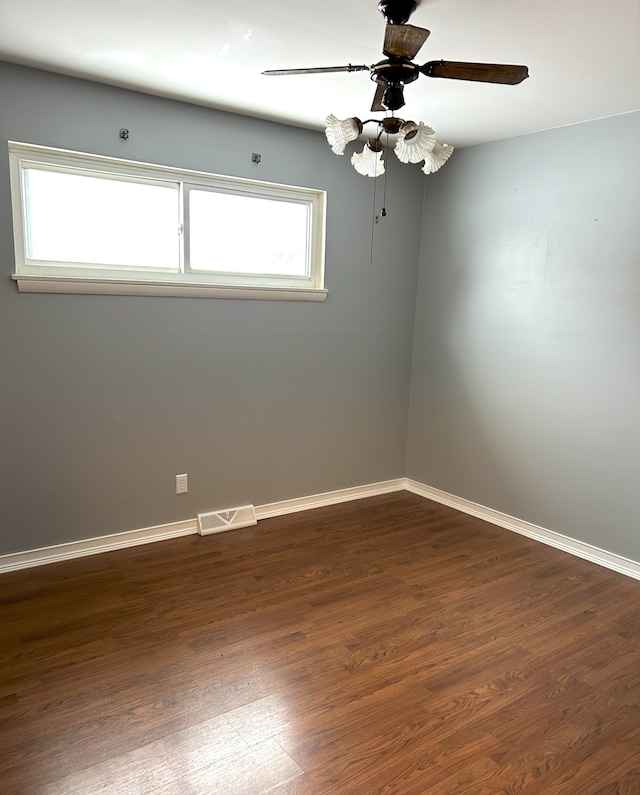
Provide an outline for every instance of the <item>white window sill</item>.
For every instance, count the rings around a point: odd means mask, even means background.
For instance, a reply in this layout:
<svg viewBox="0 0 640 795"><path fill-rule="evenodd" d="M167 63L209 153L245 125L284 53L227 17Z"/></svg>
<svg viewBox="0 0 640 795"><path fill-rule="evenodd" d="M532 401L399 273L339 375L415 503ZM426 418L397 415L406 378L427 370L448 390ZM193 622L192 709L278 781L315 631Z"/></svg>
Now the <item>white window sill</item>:
<svg viewBox="0 0 640 795"><path fill-rule="evenodd" d="M12 278L16 281L20 292L31 293L87 294L151 296L177 296L184 297L264 300L305 301L321 302L325 301L328 293L328 289L307 287L245 286L190 282L163 281L159 280L111 279L73 276L12 274Z"/></svg>

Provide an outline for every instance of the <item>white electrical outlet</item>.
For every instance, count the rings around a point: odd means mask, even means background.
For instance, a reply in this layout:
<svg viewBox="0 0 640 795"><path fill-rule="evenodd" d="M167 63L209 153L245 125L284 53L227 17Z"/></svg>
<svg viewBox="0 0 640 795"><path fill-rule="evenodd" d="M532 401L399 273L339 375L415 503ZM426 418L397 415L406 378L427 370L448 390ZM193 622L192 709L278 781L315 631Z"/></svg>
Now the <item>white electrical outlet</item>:
<svg viewBox="0 0 640 795"><path fill-rule="evenodd" d="M182 494L188 492L188 476L186 473L176 475L176 494Z"/></svg>

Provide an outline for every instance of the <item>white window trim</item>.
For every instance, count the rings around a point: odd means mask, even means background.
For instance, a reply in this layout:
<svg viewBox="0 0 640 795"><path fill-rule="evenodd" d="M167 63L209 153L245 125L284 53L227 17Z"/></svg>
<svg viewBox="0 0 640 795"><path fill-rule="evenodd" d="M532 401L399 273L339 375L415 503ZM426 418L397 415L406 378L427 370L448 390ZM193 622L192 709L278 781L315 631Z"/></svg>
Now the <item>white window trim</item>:
<svg viewBox="0 0 640 795"><path fill-rule="evenodd" d="M213 174L9 141L10 174L16 266L16 272L12 275L20 292L201 297L268 300L311 301L325 301L328 292L324 285L326 191L297 187ZM27 260L26 255L22 192L22 169L30 164L39 164L65 171L72 169L123 175L142 181L164 180L183 183L184 188L201 187L237 193L244 191L259 195L309 203L311 207L310 236L310 277L289 277L286 284L275 284L276 278L236 274L191 272L185 269L180 272L152 271L128 269L87 267L62 263L34 263Z"/></svg>

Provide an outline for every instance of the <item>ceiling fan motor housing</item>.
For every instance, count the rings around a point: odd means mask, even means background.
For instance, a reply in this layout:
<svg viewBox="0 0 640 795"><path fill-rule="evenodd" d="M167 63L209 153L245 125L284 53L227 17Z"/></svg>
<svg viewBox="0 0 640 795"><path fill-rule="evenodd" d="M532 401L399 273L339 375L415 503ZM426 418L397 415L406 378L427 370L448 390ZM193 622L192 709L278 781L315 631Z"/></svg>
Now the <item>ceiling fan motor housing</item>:
<svg viewBox="0 0 640 795"><path fill-rule="evenodd" d="M381 99L382 104L386 110L393 111L397 110L404 106L404 85L415 81L418 77L420 72L417 66L406 59L392 58L373 65L371 72L371 79L379 85L387 87Z"/></svg>
<svg viewBox="0 0 640 795"><path fill-rule="evenodd" d="M404 85L413 82L419 77L420 73L419 67L414 64L410 61L405 59L395 59L391 58L383 61L376 64L371 67L371 79L378 84L385 85Z"/></svg>

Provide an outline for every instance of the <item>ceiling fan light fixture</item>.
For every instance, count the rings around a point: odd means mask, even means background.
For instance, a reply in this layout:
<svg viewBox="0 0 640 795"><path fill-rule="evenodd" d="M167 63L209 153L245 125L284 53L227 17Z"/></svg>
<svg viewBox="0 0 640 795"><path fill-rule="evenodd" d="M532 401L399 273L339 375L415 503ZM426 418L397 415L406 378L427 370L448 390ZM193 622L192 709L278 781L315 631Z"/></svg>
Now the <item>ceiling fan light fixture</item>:
<svg viewBox="0 0 640 795"><path fill-rule="evenodd" d="M423 167L421 170L427 175L438 171L441 167L449 158L454 151L454 147L449 145L436 142L433 148L425 157L425 162Z"/></svg>
<svg viewBox="0 0 640 795"><path fill-rule="evenodd" d="M434 130L430 127L422 122L418 123L411 121L407 121L400 129L398 133L398 139L394 148L396 155L401 162L406 163L417 163L425 160L428 154L432 152L436 144L436 139Z"/></svg>
<svg viewBox="0 0 640 795"><path fill-rule="evenodd" d="M335 115L331 114L325 119L326 125L325 134L328 142L336 155L343 155L347 144L351 141L357 139L363 130L362 122L356 117L348 118L344 120L339 120Z"/></svg>
<svg viewBox="0 0 640 795"><path fill-rule="evenodd" d="M370 138L361 153L355 153L352 155L351 162L355 170L362 175L374 178L382 175L386 171L382 160L383 148L382 144L375 138Z"/></svg>

